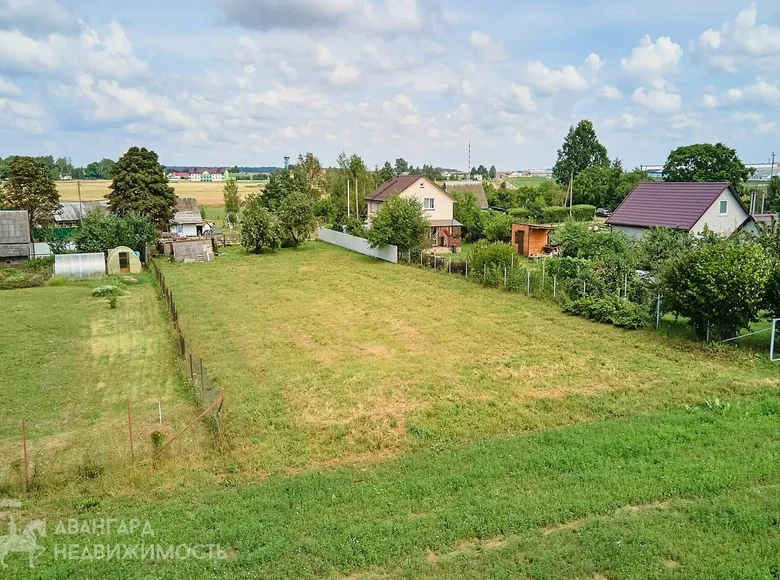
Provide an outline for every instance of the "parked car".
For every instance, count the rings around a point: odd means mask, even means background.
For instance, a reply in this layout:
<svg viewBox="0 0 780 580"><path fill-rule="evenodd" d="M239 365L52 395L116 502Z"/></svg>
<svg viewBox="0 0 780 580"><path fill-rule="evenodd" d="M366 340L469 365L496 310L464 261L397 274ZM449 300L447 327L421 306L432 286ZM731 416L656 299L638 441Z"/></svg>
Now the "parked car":
<svg viewBox="0 0 780 580"><path fill-rule="evenodd" d="M611 216L612 214L613 213L605 208L598 208L596 211L596 216L599 217L606 218Z"/></svg>

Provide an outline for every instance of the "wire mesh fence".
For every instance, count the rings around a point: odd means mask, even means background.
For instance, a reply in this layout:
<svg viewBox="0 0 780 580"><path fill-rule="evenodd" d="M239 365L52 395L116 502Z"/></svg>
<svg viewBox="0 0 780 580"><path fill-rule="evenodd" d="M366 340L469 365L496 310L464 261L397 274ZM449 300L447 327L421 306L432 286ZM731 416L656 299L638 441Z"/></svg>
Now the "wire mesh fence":
<svg viewBox="0 0 780 580"><path fill-rule="evenodd" d="M210 378L203 361L195 352L186 338L179 323L179 315L173 293L167 283L165 276L153 260L151 266L172 320L179 346L179 352L184 363L185 378L190 386L199 406L203 412L203 418L220 440L225 440L225 417L224 392L214 380ZM219 399L219 404L214 404Z"/></svg>

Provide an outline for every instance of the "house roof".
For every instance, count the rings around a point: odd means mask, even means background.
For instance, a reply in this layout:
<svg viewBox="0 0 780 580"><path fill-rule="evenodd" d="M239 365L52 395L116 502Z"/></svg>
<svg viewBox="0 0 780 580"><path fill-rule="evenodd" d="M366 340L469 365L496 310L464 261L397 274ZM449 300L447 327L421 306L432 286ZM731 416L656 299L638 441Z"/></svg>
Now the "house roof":
<svg viewBox="0 0 780 580"><path fill-rule="evenodd" d="M73 202L61 202L59 209L54 212L53 216L56 223L71 222L79 222L88 212L97 207L108 209L108 200L99 200L97 201Z"/></svg>
<svg viewBox="0 0 780 580"><path fill-rule="evenodd" d="M739 204L747 211L730 182L645 182L639 184L623 201L605 222L611 225L619 225L645 228L654 227L667 227L690 231L708 209L726 189L730 189Z"/></svg>
<svg viewBox="0 0 780 580"><path fill-rule="evenodd" d="M476 181L444 181L444 188L448 193L453 194L457 191L465 191L473 193L480 209L488 209L489 207L482 182Z"/></svg>
<svg viewBox="0 0 780 580"><path fill-rule="evenodd" d="M182 225L187 224L202 224L204 220L200 213L200 208L199 208L196 197L183 197L179 196L177 199L177 209L173 219L173 223Z"/></svg>
<svg viewBox="0 0 780 580"><path fill-rule="evenodd" d="M446 219L442 219L438 220L429 220L430 227L458 227L464 225L458 221L454 219L450 220Z"/></svg>
<svg viewBox="0 0 780 580"><path fill-rule="evenodd" d="M390 198L392 195L400 193L407 189L420 179L424 179L437 188L442 191L450 197L452 196L429 179L421 175L400 175L382 184L373 192L363 198L367 201L376 201L383 202Z"/></svg>
<svg viewBox="0 0 780 580"><path fill-rule="evenodd" d="M772 220L778 218L778 214L752 214L750 217L756 222L760 223L771 224Z"/></svg>
<svg viewBox="0 0 780 580"><path fill-rule="evenodd" d="M6 258L29 257L30 251L30 235L27 211L0 211L0 257Z"/></svg>

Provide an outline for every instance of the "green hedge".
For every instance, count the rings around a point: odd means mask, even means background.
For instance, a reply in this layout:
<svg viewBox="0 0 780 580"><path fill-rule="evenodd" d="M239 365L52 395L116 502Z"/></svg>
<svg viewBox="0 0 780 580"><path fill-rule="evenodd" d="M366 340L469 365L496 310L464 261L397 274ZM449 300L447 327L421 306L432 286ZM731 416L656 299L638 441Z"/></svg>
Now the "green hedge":
<svg viewBox="0 0 780 580"><path fill-rule="evenodd" d="M617 326L632 329L638 329L647 326L650 322L649 312L641 305L618 298L613 296L603 298L587 297L569 302L564 306L564 311L600 322L613 324Z"/></svg>
<svg viewBox="0 0 780 580"><path fill-rule="evenodd" d="M543 208L542 213L542 223L557 223L566 221L569 218L571 210L571 218L575 221L590 221L595 217L596 207L591 205L575 205L570 208L561 206L551 206Z"/></svg>

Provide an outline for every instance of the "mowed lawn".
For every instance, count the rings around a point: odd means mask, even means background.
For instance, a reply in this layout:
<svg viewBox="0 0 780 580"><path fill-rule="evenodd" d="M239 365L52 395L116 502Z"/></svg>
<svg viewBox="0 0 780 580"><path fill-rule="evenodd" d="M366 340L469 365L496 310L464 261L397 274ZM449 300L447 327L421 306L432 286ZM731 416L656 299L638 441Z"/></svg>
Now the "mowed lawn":
<svg viewBox="0 0 780 580"><path fill-rule="evenodd" d="M206 206L223 205L224 201L223 192L224 182L206 182L170 181L169 185L174 188L176 195L184 197L188 196L195 197L200 205ZM81 193L81 199L85 201L102 200L109 191L111 180L82 180L78 183L74 180L55 182L62 201L78 201L79 197L78 187L80 183ZM251 193L261 192L266 182L242 180L237 182L239 191L239 196L243 199Z"/></svg>
<svg viewBox="0 0 780 580"><path fill-rule="evenodd" d="M130 284L113 311L105 299L92 298L89 285L71 285L0 292L0 366L0 397L3 401L0 416L0 497L11 492L15 498L23 489L21 421L26 418L28 445L36 486L43 494L58 491L102 471L113 485L122 485L115 472L131 464L126 404L131 406L137 462L148 462L152 454L151 433L157 429L169 436L185 426L198 412L185 391L176 357L176 346L151 283ZM175 449L182 455L201 452L202 429L195 429ZM163 414L163 424L159 424L159 401Z"/></svg>
<svg viewBox="0 0 780 580"><path fill-rule="evenodd" d="M254 257L233 249L211 264L163 265L186 333L227 396L229 449L205 479L186 464L176 484L161 486L155 469L145 469L152 494L88 488L77 501L27 498L17 514L20 528L33 518L46 518L48 534L37 541L44 549L31 571L25 553L6 556L13 578L483 578L586 579L645 578L774 578L780 568L780 400L777 368L743 353L713 353L648 332L629 332L562 315L556 307L431 271L380 263L324 244L309 243L299 250ZM118 543L166 546L219 545L226 559L56 558L63 545L92 546ZM58 536L56 521L71 517L86 522L108 518L148 522L154 536L93 535L88 531Z"/></svg>
<svg viewBox="0 0 780 580"><path fill-rule="evenodd" d="M300 248L264 255L247 255L239 249L224 253L212 264L163 265L180 314L181 325L215 381L225 389L228 405L228 428L237 460L247 474L305 469L335 463L380 459L419 449L440 449L463 443L610 418L625 417L769 390L779 386L777 366L735 352L707 353L691 342L669 340L651 332L630 332L562 314L557 306L498 290L485 289L459 277L381 262L315 241Z"/></svg>

